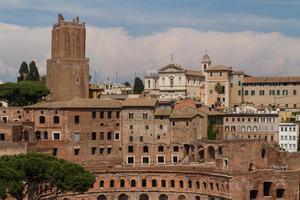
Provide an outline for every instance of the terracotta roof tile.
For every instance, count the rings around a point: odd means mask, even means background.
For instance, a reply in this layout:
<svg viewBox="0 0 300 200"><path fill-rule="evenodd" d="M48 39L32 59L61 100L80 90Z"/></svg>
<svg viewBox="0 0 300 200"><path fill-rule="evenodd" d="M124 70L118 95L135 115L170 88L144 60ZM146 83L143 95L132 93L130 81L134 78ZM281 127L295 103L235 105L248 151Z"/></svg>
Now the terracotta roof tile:
<svg viewBox="0 0 300 200"><path fill-rule="evenodd" d="M300 82L300 77L244 77L244 83L287 83Z"/></svg>
<svg viewBox="0 0 300 200"><path fill-rule="evenodd" d="M171 113L171 108L157 108L155 111L155 115L158 116L169 116Z"/></svg>
<svg viewBox="0 0 300 200"><path fill-rule="evenodd" d="M214 65L216 66L212 66L205 70L206 71L232 71L232 69L233 68L222 65Z"/></svg>
<svg viewBox="0 0 300 200"><path fill-rule="evenodd" d="M187 69L186 74L192 76L197 76L204 77L204 75L202 71L188 70Z"/></svg>
<svg viewBox="0 0 300 200"><path fill-rule="evenodd" d="M154 107L156 105L157 101L157 99L155 98L128 98L126 99L125 99L123 103L123 107Z"/></svg>

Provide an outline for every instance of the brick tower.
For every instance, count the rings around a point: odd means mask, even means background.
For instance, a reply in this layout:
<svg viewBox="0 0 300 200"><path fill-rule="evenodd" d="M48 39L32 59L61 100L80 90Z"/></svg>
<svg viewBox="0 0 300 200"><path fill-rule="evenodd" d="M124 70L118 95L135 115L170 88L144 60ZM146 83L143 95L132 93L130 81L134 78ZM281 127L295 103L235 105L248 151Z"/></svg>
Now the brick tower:
<svg viewBox="0 0 300 200"><path fill-rule="evenodd" d="M58 16L58 23L53 25L52 34L52 46L51 59L47 60L47 85L50 90L50 94L48 100L53 101L67 101L73 99L77 97L84 98L88 98L89 82L89 59L85 58L85 53L86 33L85 24L79 22L79 18L77 17L70 22L66 22L60 13Z"/></svg>

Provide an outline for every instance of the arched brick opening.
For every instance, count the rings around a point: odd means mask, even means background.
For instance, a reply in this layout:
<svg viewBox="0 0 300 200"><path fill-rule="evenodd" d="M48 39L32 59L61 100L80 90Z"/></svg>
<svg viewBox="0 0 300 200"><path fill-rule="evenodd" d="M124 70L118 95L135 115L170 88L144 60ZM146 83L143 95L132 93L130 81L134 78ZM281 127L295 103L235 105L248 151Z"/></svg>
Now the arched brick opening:
<svg viewBox="0 0 300 200"><path fill-rule="evenodd" d="M159 200L168 200L168 196L166 194L162 194L159 196Z"/></svg>
<svg viewBox="0 0 300 200"><path fill-rule="evenodd" d="M195 199L196 200L201 200L200 196L196 196Z"/></svg>
<svg viewBox="0 0 300 200"><path fill-rule="evenodd" d="M118 200L129 200L129 197L125 194L121 194L120 196L119 194Z"/></svg>
<svg viewBox="0 0 300 200"><path fill-rule="evenodd" d="M187 198L183 195L179 195L178 200L185 200Z"/></svg>
<svg viewBox="0 0 300 200"><path fill-rule="evenodd" d="M139 200L149 200L149 196L146 194L142 194L139 196Z"/></svg>
<svg viewBox="0 0 300 200"><path fill-rule="evenodd" d="M215 150L213 146L209 146L208 149L208 160L210 161L215 160L216 156L215 158Z"/></svg>
<svg viewBox="0 0 300 200"><path fill-rule="evenodd" d="M107 200L107 197L104 195L99 195L97 198L97 200Z"/></svg>

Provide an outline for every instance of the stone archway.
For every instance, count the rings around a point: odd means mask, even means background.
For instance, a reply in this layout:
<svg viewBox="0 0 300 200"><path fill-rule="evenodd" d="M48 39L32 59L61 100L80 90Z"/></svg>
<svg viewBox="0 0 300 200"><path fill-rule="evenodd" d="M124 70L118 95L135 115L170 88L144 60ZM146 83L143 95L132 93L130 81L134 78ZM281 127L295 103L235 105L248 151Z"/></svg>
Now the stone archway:
<svg viewBox="0 0 300 200"><path fill-rule="evenodd" d="M119 195L118 200L129 200L129 199L128 195L124 194L120 194L122 195Z"/></svg>
<svg viewBox="0 0 300 200"><path fill-rule="evenodd" d="M139 196L139 200L149 200L149 196L146 194L142 194Z"/></svg>
<svg viewBox="0 0 300 200"><path fill-rule="evenodd" d="M186 197L183 195L179 195L178 200L186 200Z"/></svg>
<svg viewBox="0 0 300 200"><path fill-rule="evenodd" d="M215 154L215 150L213 146L209 146L207 149L208 153L207 151L208 155L208 160L210 161L214 161L216 158Z"/></svg>
<svg viewBox="0 0 300 200"><path fill-rule="evenodd" d="M168 200L168 196L166 194L162 194L159 196L159 200Z"/></svg>
<svg viewBox="0 0 300 200"><path fill-rule="evenodd" d="M104 195L99 195L97 198L97 200L107 200L107 197Z"/></svg>

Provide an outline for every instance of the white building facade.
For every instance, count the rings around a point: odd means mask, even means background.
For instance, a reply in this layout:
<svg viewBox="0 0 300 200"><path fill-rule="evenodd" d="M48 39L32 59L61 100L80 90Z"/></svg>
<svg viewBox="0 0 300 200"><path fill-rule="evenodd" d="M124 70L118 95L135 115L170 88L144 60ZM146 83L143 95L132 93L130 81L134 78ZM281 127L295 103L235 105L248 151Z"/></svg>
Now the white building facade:
<svg viewBox="0 0 300 200"><path fill-rule="evenodd" d="M289 152L296 152L298 148L299 132L299 128L298 124L294 123L279 123L279 144L282 149L284 149Z"/></svg>

